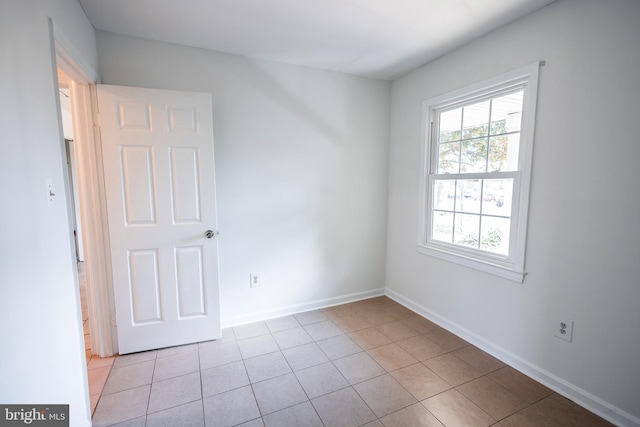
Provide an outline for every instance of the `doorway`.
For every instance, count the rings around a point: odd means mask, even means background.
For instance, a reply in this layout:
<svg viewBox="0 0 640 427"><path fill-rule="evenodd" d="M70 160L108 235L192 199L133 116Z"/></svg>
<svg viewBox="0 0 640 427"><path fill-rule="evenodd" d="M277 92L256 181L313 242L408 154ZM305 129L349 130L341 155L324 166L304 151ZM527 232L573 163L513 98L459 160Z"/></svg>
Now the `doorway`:
<svg viewBox="0 0 640 427"><path fill-rule="evenodd" d="M85 348L87 360L91 355L91 348L87 298L86 293L86 275L84 269L84 259L81 220L79 213L77 176L76 165L75 145L73 135L73 120L71 110L70 87L70 79L64 71L58 69L58 81L63 133L65 145L66 162L68 181L68 185L66 191L68 198L71 228L73 233L73 239L75 246L75 252L78 274L78 281L80 290L82 313L82 320L85 338Z"/></svg>
<svg viewBox="0 0 640 427"><path fill-rule="evenodd" d="M56 58L58 69L70 79L60 85L68 87L76 160L78 196L83 248L87 309L86 335L90 342L87 349L89 392L93 411L112 364L105 360L119 352L139 351L140 349L120 345L121 330L132 325L137 328L159 325L165 329L142 335L156 339L170 337L168 341L147 343L154 348L180 344L183 339L194 342L216 338L220 336L216 239L208 240L215 236L215 198L213 172L213 132L211 95L135 88L96 86L97 76L89 79L56 42ZM125 131L141 117L136 111L155 111L168 121L163 141L171 145L162 170L165 183L172 183L156 198L164 200L161 219L172 217L171 221L157 222L162 226L178 223L182 225L175 233L160 233L180 240L167 250L161 245L157 248L163 262L176 267L178 285L175 289L175 298L167 303L176 310L162 309L162 321L147 322L147 306L134 305L136 317L134 321L117 322L120 326L116 332L116 313L128 313L127 309L116 310L113 280L121 271L111 267L115 259L114 253L121 258L122 251L117 251L124 240L109 235L116 228L112 220L107 224L110 210L120 206L108 200L115 181L105 178L108 167L119 163L111 158L113 151L102 147L112 148L114 139L111 134L101 140L107 129ZM117 281L142 292L154 288L152 280L147 280L154 274L140 275L145 269L135 269L135 275L129 274ZM135 94L127 93L126 100L99 106L99 117L92 114L105 99L106 90L135 90ZM132 248L136 266L143 266L150 257L144 249ZM139 189L138 172L126 175L124 190ZM140 150L137 143L133 148L126 148L126 161L143 160L149 156L139 156ZM138 213L137 199L128 198L130 213ZM126 126L111 126L114 116L126 121ZM152 102L153 108L135 109L141 103ZM133 215L127 225L136 225L137 216ZM130 307L133 301L124 301L124 306ZM163 281L172 289L170 278ZM136 343L140 340L128 340L125 344ZM74 189L67 189L70 197ZM66 92L57 98L66 98ZM175 258L174 263L166 254Z"/></svg>
<svg viewBox="0 0 640 427"><path fill-rule="evenodd" d="M59 97L67 163L68 183L67 191L69 204L70 221L74 236L78 283L81 307L85 354L91 415L93 415L113 363L115 359L112 355L108 357L100 357L100 349L92 346L92 342L100 342L91 336L92 322L96 319L91 317L89 313L95 313L95 307L91 306L87 282L87 266L85 261L82 219L80 213L80 201L76 146L74 139L74 129L80 126L74 126L74 117L72 105L72 92L71 87L75 82L62 70L58 68Z"/></svg>

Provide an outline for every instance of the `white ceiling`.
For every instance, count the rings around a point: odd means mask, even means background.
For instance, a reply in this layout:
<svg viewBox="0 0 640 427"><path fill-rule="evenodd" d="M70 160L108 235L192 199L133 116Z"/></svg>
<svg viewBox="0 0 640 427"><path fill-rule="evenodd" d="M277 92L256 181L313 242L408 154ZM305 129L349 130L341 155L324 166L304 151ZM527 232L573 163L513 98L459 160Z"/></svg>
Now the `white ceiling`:
<svg viewBox="0 0 640 427"><path fill-rule="evenodd" d="M549 4L552 0L245 0L78 0L95 29L252 57L376 78L392 80L480 36Z"/></svg>

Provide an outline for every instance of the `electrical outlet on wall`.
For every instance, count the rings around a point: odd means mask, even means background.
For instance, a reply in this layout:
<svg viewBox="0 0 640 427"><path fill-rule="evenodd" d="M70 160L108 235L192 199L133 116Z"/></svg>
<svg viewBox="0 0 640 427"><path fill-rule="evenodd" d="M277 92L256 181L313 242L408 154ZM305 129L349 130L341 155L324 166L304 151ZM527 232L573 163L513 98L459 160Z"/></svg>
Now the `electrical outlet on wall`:
<svg viewBox="0 0 640 427"><path fill-rule="evenodd" d="M260 285L260 278L258 274L250 274L250 287L259 287Z"/></svg>
<svg viewBox="0 0 640 427"><path fill-rule="evenodd" d="M554 336L569 342L572 342L572 338L573 326L574 321L566 318L562 318L556 322L554 332Z"/></svg>

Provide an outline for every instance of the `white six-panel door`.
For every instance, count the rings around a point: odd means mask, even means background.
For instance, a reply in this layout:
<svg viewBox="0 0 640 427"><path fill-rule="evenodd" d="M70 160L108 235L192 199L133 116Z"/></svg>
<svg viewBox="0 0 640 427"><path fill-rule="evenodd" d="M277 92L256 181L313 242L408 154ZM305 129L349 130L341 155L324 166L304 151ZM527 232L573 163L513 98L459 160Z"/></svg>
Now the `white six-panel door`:
<svg viewBox="0 0 640 427"><path fill-rule="evenodd" d="M221 334L220 323L212 113L212 100L209 94L180 92L102 85L98 85L98 102L102 145L119 350L122 354L219 338Z"/></svg>

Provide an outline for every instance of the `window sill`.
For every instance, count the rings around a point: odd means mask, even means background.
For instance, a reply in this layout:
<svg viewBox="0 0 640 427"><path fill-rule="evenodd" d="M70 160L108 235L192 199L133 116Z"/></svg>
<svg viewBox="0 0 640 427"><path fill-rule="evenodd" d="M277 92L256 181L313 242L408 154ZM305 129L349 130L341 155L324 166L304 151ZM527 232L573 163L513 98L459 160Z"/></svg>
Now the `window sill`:
<svg viewBox="0 0 640 427"><path fill-rule="evenodd" d="M463 253L461 251L449 250L445 247L437 247L418 244L417 247L418 252L461 265L491 274L519 283L523 283L524 278L527 273L518 269L513 265L501 265L498 260L486 259L482 259L478 257L472 257Z"/></svg>

